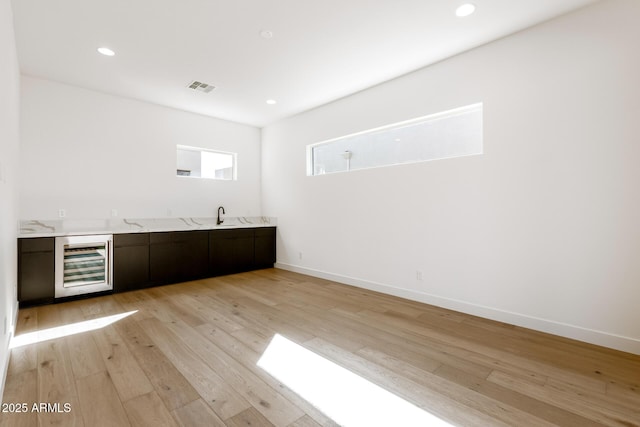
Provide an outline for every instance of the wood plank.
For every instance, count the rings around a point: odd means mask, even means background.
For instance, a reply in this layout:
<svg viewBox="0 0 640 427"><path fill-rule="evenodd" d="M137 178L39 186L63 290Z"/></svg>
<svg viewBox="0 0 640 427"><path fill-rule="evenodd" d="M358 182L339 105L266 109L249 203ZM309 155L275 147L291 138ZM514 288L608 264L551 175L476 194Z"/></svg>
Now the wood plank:
<svg viewBox="0 0 640 427"><path fill-rule="evenodd" d="M164 405L158 395L155 391L131 399L124 403L124 408L132 426L149 427L173 427L178 425L171 414Z"/></svg>
<svg viewBox="0 0 640 427"><path fill-rule="evenodd" d="M85 376L92 375L107 370L90 332L80 331L78 333L72 334L65 337L69 351L70 362L75 378L81 378ZM67 326L83 322L87 320L82 309L84 305L77 302L66 303L64 310L60 310L60 318Z"/></svg>
<svg viewBox="0 0 640 427"><path fill-rule="evenodd" d="M240 327L255 331L259 334L265 336L273 336L273 329L266 325L261 321L246 315L244 311L238 310L236 306L222 299L217 296L218 291L213 291L209 288L205 288L204 293L199 296L199 300L202 304L207 306L211 310L211 314L208 318L208 324L211 324L225 331L236 330Z"/></svg>
<svg viewBox="0 0 640 427"><path fill-rule="evenodd" d="M249 323L254 322L286 335L298 341L304 341L313 338L315 335L307 330L300 329L291 318L288 322L284 313L281 313L271 307L249 299L237 296L233 291L225 291L223 294L225 299L224 303L227 305L231 304L233 315L247 319ZM214 299L218 300L222 297L210 297Z"/></svg>
<svg viewBox="0 0 640 427"><path fill-rule="evenodd" d="M216 369L220 376L237 391L249 402L267 419L275 425L284 427L303 415L302 411L242 364L203 336L187 326L178 322L171 323L166 326L208 364L212 369Z"/></svg>
<svg viewBox="0 0 640 427"><path fill-rule="evenodd" d="M38 361L37 375L38 403L65 404L71 404L71 411L67 413L61 412L38 412L38 425L45 425L84 426L82 414L79 410L80 406L78 399L78 395L68 352L67 344L64 338L37 343ZM53 315L54 309L48 313Z"/></svg>
<svg viewBox="0 0 640 427"><path fill-rule="evenodd" d="M251 407L250 403L245 400L242 396L224 381L221 377L190 349L185 346L173 332L169 331L159 319L146 319L140 322L140 326L176 367L188 380L217 415L224 420L230 418Z"/></svg>
<svg viewBox="0 0 640 427"><path fill-rule="evenodd" d="M410 331L403 330L401 325L396 324L393 320L372 312L365 311L358 314L364 321L375 322L376 326L391 331L396 331L399 335L414 339L428 340L429 344L428 348L441 350L445 353L460 354L467 355L461 359L478 358L487 362L482 364L488 366L502 364L507 371L510 367L534 379L540 383L545 383L548 376L553 376L567 380L595 390L602 390L601 380L595 380L565 369L561 369L551 364L541 362L535 359L534 355L521 356L506 352L499 343L481 342L475 339L471 339L435 328L413 324ZM461 365L456 367L465 370Z"/></svg>
<svg viewBox="0 0 640 427"><path fill-rule="evenodd" d="M360 356L364 350L360 350L358 355L344 351L320 339L316 338L304 343L305 347L363 378L374 380L372 382L442 419L455 424L468 425L509 425L492 417L474 407L469 407L449 396L444 395L439 387L425 387L415 381L416 377L426 376L433 380L433 376L426 372L418 370L421 375L415 375L410 378L395 374L392 370L380 364L371 362ZM471 399L465 399L475 406L478 405ZM407 372L410 368L404 367ZM449 393L456 397L455 393ZM535 423L531 425L543 425Z"/></svg>
<svg viewBox="0 0 640 427"><path fill-rule="evenodd" d="M148 393L152 390L156 391L166 407L172 409L181 406L198 398L198 394L188 382L150 341L139 327L134 319L142 319L147 317L135 313L119 320L105 330L95 334L94 338L101 346L104 358L107 362L110 373L123 401ZM95 299L92 308L94 314L107 315L118 315L126 312L124 307L114 298L103 297Z"/></svg>
<svg viewBox="0 0 640 427"><path fill-rule="evenodd" d="M350 351L356 351L370 342L367 336L353 329L348 325L340 325L333 322L329 319L323 318L315 315L314 309L307 307L306 310L287 304L280 304L277 309L260 307L250 300L244 299L240 299L240 303L253 310L257 310L266 311L271 319L279 319L280 322L286 323L295 324L297 329L307 333L310 336L320 337ZM302 341L306 337L302 336L297 338Z"/></svg>
<svg viewBox="0 0 640 427"><path fill-rule="evenodd" d="M254 408L249 408L241 413L226 421L227 427L250 427L257 426L266 427L273 426L261 413Z"/></svg>
<svg viewBox="0 0 640 427"><path fill-rule="evenodd" d="M188 294L179 294L174 296L174 303L184 307L188 307L192 310L198 313L199 317L206 319L206 323L214 324L228 332L233 332L244 328L243 326L232 319L224 315L214 308L212 305L208 304L206 296L198 298L199 297Z"/></svg>
<svg viewBox="0 0 640 427"><path fill-rule="evenodd" d="M91 299L91 313L89 314L85 313L85 318L92 319L99 317L118 315L130 312L134 310L127 310L111 295L107 295L105 296L97 297ZM83 302L82 300L73 302L79 304Z"/></svg>
<svg viewBox="0 0 640 427"><path fill-rule="evenodd" d="M37 412L32 412L32 405L38 402L37 391L37 372L35 368L31 370L23 371L11 375L7 377L6 384L2 401L3 404L20 404L20 408L7 408L7 412L3 409L0 413L0 427L29 427L38 425ZM26 408L21 407L23 403L26 404Z"/></svg>
<svg viewBox="0 0 640 427"><path fill-rule="evenodd" d="M74 374L74 378L80 378L107 370L100 353L90 332L67 337L67 341L69 350L70 361Z"/></svg>
<svg viewBox="0 0 640 427"><path fill-rule="evenodd" d="M322 427L322 425L318 423L309 416L307 415L303 415L305 416L301 417L289 425L288 427Z"/></svg>
<svg viewBox="0 0 640 427"><path fill-rule="evenodd" d="M276 333L281 334L424 409L428 409L459 425L521 425L640 426L640 357L416 302L283 270L267 269L258 271L20 310L17 331L30 332L131 311L136 312L101 330L45 341L11 350L4 399L30 399L37 403L71 403L72 413L32 413L17 421L0 414L0 427L17 424L62 425L101 425L94 412L110 414L104 420L117 424L223 425L336 426L334 422L256 364ZM115 347L118 365L108 361Z"/></svg>
<svg viewBox="0 0 640 427"><path fill-rule="evenodd" d="M37 349L35 345L26 345L12 349L8 368L7 375L16 375L23 372L33 370L37 368ZM37 312L36 308L19 309L16 325L15 337L38 331Z"/></svg>
<svg viewBox="0 0 640 427"><path fill-rule="evenodd" d="M204 316L200 316L198 310L195 310L191 307L186 307L175 302L175 297L184 293L186 286L182 285L181 287L169 286L164 286L145 290L151 295L155 296L152 307L154 316L164 321L171 321L177 319L186 323L191 327L195 327L200 325L206 323Z"/></svg>
<svg viewBox="0 0 640 427"><path fill-rule="evenodd" d="M257 353L262 353L266 348L273 334L269 331L265 329L251 328L242 328L242 329L229 333L232 336L240 342L241 342L253 351ZM204 328L212 325L203 325Z"/></svg>
<svg viewBox="0 0 640 427"><path fill-rule="evenodd" d="M402 352L404 356L419 360L420 356L428 360L430 364L437 363L447 363L471 374L483 377L488 376L493 369L489 358L474 360L470 359L471 353L466 349L470 347L467 342L459 340L454 342L459 346L453 346L448 343L444 346L441 340L441 336L432 331L432 335L420 334L413 331L405 331L398 329L397 325L379 313L371 312L367 310L353 315L352 319L363 324L386 332L391 335L396 335L396 339L392 341L401 341L393 345L399 347L398 352ZM368 346L372 348L381 348L382 341ZM382 346L386 348L393 352L393 346Z"/></svg>
<svg viewBox="0 0 640 427"><path fill-rule="evenodd" d="M210 325L202 325L197 328L200 333L212 342L224 349L224 351L248 369L252 369L255 374L299 408L303 410L318 423L325 425L330 422L329 418L296 393L291 390L285 385L278 381L262 369L257 368L257 363L260 358L263 351L257 352L253 350L234 337L222 330ZM271 340L272 336L264 343L265 349Z"/></svg>
<svg viewBox="0 0 640 427"><path fill-rule="evenodd" d="M206 426L215 427L226 427L226 425L211 409L201 398L172 411L172 413L178 424L182 427Z"/></svg>
<svg viewBox="0 0 640 427"><path fill-rule="evenodd" d="M613 382L609 382L607 386L606 394L621 404L625 405L630 408L640 408L640 386L627 385L623 385Z"/></svg>
<svg viewBox="0 0 640 427"><path fill-rule="evenodd" d="M480 378L446 365L442 365L433 373L441 378L468 388L494 400L505 403L514 408L516 408L557 425L589 427L596 427L601 424L552 405L535 399L531 397L507 388L498 385L484 379Z"/></svg>
<svg viewBox="0 0 640 427"><path fill-rule="evenodd" d="M114 385L122 401L126 401L134 397L152 392L154 389L143 370L139 365L114 327L110 325L92 332L92 334L107 370Z"/></svg>
<svg viewBox="0 0 640 427"><path fill-rule="evenodd" d="M130 426L130 423L122 405L115 387L108 373L102 372L76 380L83 417L87 426Z"/></svg>
<svg viewBox="0 0 640 427"><path fill-rule="evenodd" d="M82 300L80 307L86 319L92 319L104 316L105 314L102 307L102 302L104 299L104 297L99 297L91 299ZM69 305L74 303L70 302ZM67 307L67 305L64 306Z"/></svg>
<svg viewBox="0 0 640 427"><path fill-rule="evenodd" d="M576 394L566 393L565 391L530 383L520 377L516 377L499 371L494 371L487 380L527 395L537 400L559 407L583 417L607 426L627 427L640 425L640 415L628 411L620 412L602 405L597 402Z"/></svg>
<svg viewBox="0 0 640 427"><path fill-rule="evenodd" d="M199 394L186 378L182 375L165 355L154 343L133 319L124 319L113 326L115 327L133 355L167 408L171 410L181 407L200 398Z"/></svg>
<svg viewBox="0 0 640 427"><path fill-rule="evenodd" d="M272 300L271 294L267 294L260 292L256 292L256 290L260 289L260 281L252 282L252 288L248 289L242 285L248 282L247 278L251 273L249 272L236 275L220 276L219 281L224 285L226 289L233 289L238 295L253 299L262 304L268 306L276 305L276 301Z"/></svg>
<svg viewBox="0 0 640 427"><path fill-rule="evenodd" d="M142 320L145 318L153 318L153 313L147 309L149 302L152 298L145 293L144 290L138 290L127 292L114 294L113 299L126 311L137 311L136 316L135 314L136 319Z"/></svg>
<svg viewBox="0 0 640 427"><path fill-rule="evenodd" d="M345 311L331 309L332 316L327 316L326 311L321 310L307 306L303 308L292 307L287 304L280 304L279 308L288 313L295 313L299 322L311 322L312 327L319 323L331 326L333 334L355 342L353 345L344 346L339 342L324 335L317 334L318 336L343 348L355 351L366 346L372 348L384 349L402 355L405 359L410 358L424 370L433 371L444 361L450 363L458 359L453 355L436 351L426 352L424 339L419 343L379 329L372 328L372 325L351 321L353 314L349 313L346 317L341 314ZM457 364L462 364L475 372L479 370L489 374L491 370L463 360L459 360Z"/></svg>

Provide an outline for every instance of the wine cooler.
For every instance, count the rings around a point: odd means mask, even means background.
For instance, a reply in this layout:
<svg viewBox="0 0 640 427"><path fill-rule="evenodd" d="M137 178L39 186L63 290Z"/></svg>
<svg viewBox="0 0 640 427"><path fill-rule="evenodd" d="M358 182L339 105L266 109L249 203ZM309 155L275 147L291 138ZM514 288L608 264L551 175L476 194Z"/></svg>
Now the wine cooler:
<svg viewBox="0 0 640 427"><path fill-rule="evenodd" d="M93 235L91 236L72 236L56 237L55 292L55 297L58 298L90 293L113 290L112 279L112 235Z"/></svg>

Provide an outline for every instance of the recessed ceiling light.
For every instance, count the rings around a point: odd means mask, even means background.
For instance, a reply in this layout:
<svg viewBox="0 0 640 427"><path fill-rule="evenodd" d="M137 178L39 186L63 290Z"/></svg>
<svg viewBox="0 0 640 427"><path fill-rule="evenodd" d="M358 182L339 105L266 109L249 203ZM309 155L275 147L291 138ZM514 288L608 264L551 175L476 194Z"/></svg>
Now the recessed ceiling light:
<svg viewBox="0 0 640 427"><path fill-rule="evenodd" d="M278 102L274 101L276 100L270 99L266 101L267 104L272 105L276 104Z"/></svg>
<svg viewBox="0 0 640 427"><path fill-rule="evenodd" d="M109 48L105 47L101 47L96 50L101 54L107 56L114 56L115 54L115 52Z"/></svg>
<svg viewBox="0 0 640 427"><path fill-rule="evenodd" d="M265 29L259 31L261 32L259 33L262 38L269 39L273 37L273 32L269 30Z"/></svg>
<svg viewBox="0 0 640 427"><path fill-rule="evenodd" d="M459 6L456 10L456 16L461 17L465 17L470 15L474 13L476 7L474 4L470 3L466 3Z"/></svg>

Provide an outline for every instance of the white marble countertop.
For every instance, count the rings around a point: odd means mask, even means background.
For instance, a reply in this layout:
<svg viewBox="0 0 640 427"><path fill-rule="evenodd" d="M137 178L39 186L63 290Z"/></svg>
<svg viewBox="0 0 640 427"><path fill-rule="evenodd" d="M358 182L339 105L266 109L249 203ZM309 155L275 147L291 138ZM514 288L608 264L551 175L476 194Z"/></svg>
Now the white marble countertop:
<svg viewBox="0 0 640 427"><path fill-rule="evenodd" d="M204 230L263 227L276 227L276 217L225 217L223 224L217 225L215 217L208 218L140 218L128 219L50 220L28 220L20 221L18 238L49 237L79 235L116 234L131 233Z"/></svg>

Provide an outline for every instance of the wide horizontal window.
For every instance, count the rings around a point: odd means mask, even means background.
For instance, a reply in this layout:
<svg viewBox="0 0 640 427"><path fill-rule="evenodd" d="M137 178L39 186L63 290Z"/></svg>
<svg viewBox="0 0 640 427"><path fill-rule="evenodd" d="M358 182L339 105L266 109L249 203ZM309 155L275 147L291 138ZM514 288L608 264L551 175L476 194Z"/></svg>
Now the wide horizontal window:
<svg viewBox="0 0 640 427"><path fill-rule="evenodd" d="M224 180L232 180L236 179L236 169L237 155L233 153L217 151L200 148L177 145L177 176Z"/></svg>
<svg viewBox="0 0 640 427"><path fill-rule="evenodd" d="M307 148L307 175L320 175L329 173L340 172L448 158L482 154L483 146L482 118L483 112L482 103L471 105L346 136L310 145Z"/></svg>

